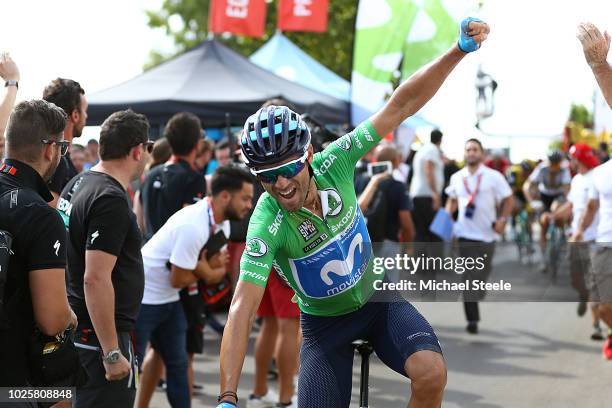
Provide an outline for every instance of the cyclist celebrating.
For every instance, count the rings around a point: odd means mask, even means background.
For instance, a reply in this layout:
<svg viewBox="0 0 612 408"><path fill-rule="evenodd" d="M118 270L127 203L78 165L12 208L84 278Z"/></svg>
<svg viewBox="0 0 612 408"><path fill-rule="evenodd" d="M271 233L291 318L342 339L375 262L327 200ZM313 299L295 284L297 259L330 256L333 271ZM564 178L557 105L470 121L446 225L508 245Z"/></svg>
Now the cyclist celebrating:
<svg viewBox="0 0 612 408"><path fill-rule="evenodd" d="M272 106L261 109L247 120L240 142L243 156L248 166L261 182L266 191L259 200L250 221L245 252L242 257L240 278L230 309L221 347L221 384L220 407L234 407L237 403L236 391L248 344L249 333L272 266L294 290L302 315L303 340L298 388L298 404L300 408L343 408L349 406L352 386L353 340L368 339L382 361L397 372L411 379L411 407L440 407L446 380L446 368L439 343L431 327L412 305L400 298L390 302L372 302L373 283L383 277L374 273L371 245L364 219L358 207L353 184L353 174L357 161L380 140L380 135L386 135L430 100L454 68L467 53L477 50L490 32L488 25L478 19L468 18L462 22L459 43L399 86L384 107L370 119L317 154L313 154L309 129L300 116L285 107ZM281 406L290 406L289 401L281 401Z"/></svg>
<svg viewBox="0 0 612 408"><path fill-rule="evenodd" d="M544 214L549 213L553 210L553 202L562 203L569 192L571 181L571 175L568 169L562 166L562 162L564 158L564 154L558 150L552 150L548 155L548 163L544 162L537 166L523 185L523 192L526 199L532 208L534 208L534 197L532 193L532 186L536 184L543 207L542 210ZM546 252L547 239L547 235L550 217L544 215L539 219L540 229L540 245L543 257ZM542 270L546 271L546 266L543 261Z"/></svg>

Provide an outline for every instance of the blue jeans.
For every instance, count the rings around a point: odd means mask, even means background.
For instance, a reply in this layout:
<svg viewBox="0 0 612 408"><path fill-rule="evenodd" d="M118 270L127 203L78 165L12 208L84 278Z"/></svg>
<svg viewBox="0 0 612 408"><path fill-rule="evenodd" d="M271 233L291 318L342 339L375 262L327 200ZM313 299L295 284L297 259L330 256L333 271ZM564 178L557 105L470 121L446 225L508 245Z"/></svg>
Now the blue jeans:
<svg viewBox="0 0 612 408"><path fill-rule="evenodd" d="M161 356L166 368L167 399L173 408L190 406L190 398L187 373L188 365L188 357L186 347L186 339L187 323L180 300L169 304L153 305L142 304L136 323L136 352L140 367L142 367L143 357L146 350L147 343L152 340L155 344L155 349Z"/></svg>

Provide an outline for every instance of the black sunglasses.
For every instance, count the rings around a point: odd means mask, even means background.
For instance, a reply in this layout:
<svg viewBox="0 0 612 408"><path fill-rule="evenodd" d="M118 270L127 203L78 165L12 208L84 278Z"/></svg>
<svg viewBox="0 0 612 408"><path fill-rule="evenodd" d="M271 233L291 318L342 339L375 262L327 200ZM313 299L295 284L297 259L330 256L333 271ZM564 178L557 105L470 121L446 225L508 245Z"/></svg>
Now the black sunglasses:
<svg viewBox="0 0 612 408"><path fill-rule="evenodd" d="M147 141L142 143L144 149L150 154L152 153L155 141Z"/></svg>
<svg viewBox="0 0 612 408"><path fill-rule="evenodd" d="M58 141L52 140L44 139L40 141L44 144L52 145L54 144L60 147L60 152L61 156L65 156L66 155L71 144L71 142L67 141Z"/></svg>

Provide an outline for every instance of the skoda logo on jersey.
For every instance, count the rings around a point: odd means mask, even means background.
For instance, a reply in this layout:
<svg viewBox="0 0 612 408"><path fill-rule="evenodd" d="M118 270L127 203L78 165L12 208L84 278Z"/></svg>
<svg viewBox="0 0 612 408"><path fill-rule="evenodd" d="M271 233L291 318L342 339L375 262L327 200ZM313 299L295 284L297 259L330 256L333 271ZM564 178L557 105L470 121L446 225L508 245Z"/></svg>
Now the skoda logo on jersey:
<svg viewBox="0 0 612 408"><path fill-rule="evenodd" d="M347 230L315 252L299 259L288 259L292 274L296 283L305 295L314 298L325 298L340 294L356 285L366 271L372 252L366 225L362 216L358 213L355 220Z"/></svg>
<svg viewBox="0 0 612 408"><path fill-rule="evenodd" d="M253 238L248 241L246 245L245 252L249 255L253 257L260 257L264 256L267 252L267 247L266 243L262 240L258 238Z"/></svg>
<svg viewBox="0 0 612 408"><path fill-rule="evenodd" d="M342 137L338 139L337 138L336 145L343 150L347 151L350 150L350 149L352 145L350 138L351 137Z"/></svg>
<svg viewBox="0 0 612 408"><path fill-rule="evenodd" d="M335 217L341 213L343 207L343 203L341 197L335 189L327 189L323 191L325 191L329 194L327 195L328 211L326 216Z"/></svg>

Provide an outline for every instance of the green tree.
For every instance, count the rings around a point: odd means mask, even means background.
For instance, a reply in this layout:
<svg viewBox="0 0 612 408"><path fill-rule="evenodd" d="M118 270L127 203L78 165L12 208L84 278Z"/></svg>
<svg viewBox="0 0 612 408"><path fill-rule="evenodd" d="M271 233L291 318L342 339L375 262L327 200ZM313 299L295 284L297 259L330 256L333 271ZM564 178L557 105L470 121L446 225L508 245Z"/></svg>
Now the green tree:
<svg viewBox="0 0 612 408"><path fill-rule="evenodd" d="M350 79L352 62L352 53L354 34L354 29L358 0L330 0L328 14L328 30L324 33L307 33L295 32L285 33L289 39L318 61L346 79ZM150 51L150 57L144 69L150 68L198 44L206 39L208 35L208 15L210 0L165 0L160 10L147 10L148 23L151 28L163 28L173 40L176 47L175 54L165 55L154 50ZM277 0L267 0L267 11L265 35L262 39L234 36L219 35L218 37L222 42L246 56L250 55L265 43L275 32L277 20ZM171 24L171 19L182 22L180 24Z"/></svg>
<svg viewBox="0 0 612 408"><path fill-rule="evenodd" d="M578 123L582 125L586 128L592 128L593 122L593 116L591 112L583 105L579 104L572 104L571 107L569 120L573 122Z"/></svg>

